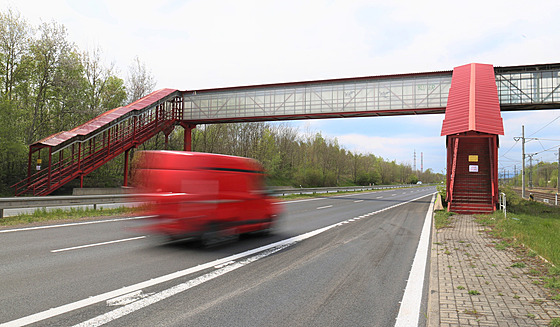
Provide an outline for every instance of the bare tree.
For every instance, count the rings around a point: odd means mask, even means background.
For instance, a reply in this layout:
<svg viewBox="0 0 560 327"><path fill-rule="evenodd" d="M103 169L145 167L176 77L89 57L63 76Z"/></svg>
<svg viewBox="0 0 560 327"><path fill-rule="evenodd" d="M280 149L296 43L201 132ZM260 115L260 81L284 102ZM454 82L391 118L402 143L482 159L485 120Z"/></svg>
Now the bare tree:
<svg viewBox="0 0 560 327"><path fill-rule="evenodd" d="M156 84L155 78L154 77L143 62L140 61L139 57L136 57L133 62L131 66L129 66L129 70L127 78L126 85L128 97L128 101L131 103L143 97L152 92Z"/></svg>
<svg viewBox="0 0 560 327"><path fill-rule="evenodd" d="M54 78L61 61L64 57L74 46L67 40L67 31L64 26L53 21L50 23L42 23L38 29L40 34L38 38L32 42L31 46L32 66L32 85L35 86L34 96L32 107L31 124L28 129L26 143L31 143L39 136L45 135L47 132L49 115L48 104L54 84Z"/></svg>
<svg viewBox="0 0 560 327"><path fill-rule="evenodd" d="M105 68L101 62L101 57L102 51L99 47L95 47L92 51L84 51L82 54L82 63L84 67L84 73L88 83L86 95L89 113L93 116L99 115L103 111L107 108L101 108L101 94L104 90L105 84L112 72L113 67Z"/></svg>
<svg viewBox="0 0 560 327"><path fill-rule="evenodd" d="M21 17L19 12L15 12L9 9L4 13L0 12L0 57L2 77L3 90L6 95L8 100L12 100L12 91L14 87L20 71L19 65L24 55L28 48L29 35L31 31L25 20Z"/></svg>

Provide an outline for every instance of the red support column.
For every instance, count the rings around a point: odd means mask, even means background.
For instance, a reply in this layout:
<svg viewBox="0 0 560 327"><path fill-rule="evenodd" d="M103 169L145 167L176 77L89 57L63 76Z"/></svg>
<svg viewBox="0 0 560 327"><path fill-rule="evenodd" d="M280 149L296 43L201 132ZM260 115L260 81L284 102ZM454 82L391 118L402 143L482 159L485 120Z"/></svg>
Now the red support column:
<svg viewBox="0 0 560 327"><path fill-rule="evenodd" d="M111 154L110 153L111 147L111 130L110 128L107 132L107 155Z"/></svg>
<svg viewBox="0 0 560 327"><path fill-rule="evenodd" d="M174 126L172 125L163 130L165 138L164 142L165 148L166 151L168 149L169 135L173 132L174 128Z"/></svg>
<svg viewBox="0 0 560 327"><path fill-rule="evenodd" d="M138 117L136 116L134 116L133 120L133 124L132 139L132 143L135 144L136 138L136 131L138 122Z"/></svg>
<svg viewBox="0 0 560 327"><path fill-rule="evenodd" d="M63 168L63 155L64 149L61 149L59 153L58 171L58 180L59 182L62 178Z"/></svg>
<svg viewBox="0 0 560 327"><path fill-rule="evenodd" d="M51 170L52 160L52 147L49 147L49 151L48 166L49 164L48 169L47 185L47 189L50 189L51 185L51 176L52 168Z"/></svg>
<svg viewBox="0 0 560 327"><path fill-rule="evenodd" d="M82 147L82 143L81 141L78 145L78 156L77 161L78 169L76 170L80 171L81 169L81 159Z"/></svg>
<svg viewBox="0 0 560 327"><path fill-rule="evenodd" d="M129 153L130 149L128 149L125 151L125 155L124 172L124 181L123 185L126 186L128 186L128 174L129 174L128 170L129 166Z"/></svg>
<svg viewBox="0 0 560 327"><path fill-rule="evenodd" d="M28 159L28 181L29 183L29 179L31 176L31 172L32 166L31 168L32 162L32 154L31 145L30 147Z"/></svg>
<svg viewBox="0 0 560 327"><path fill-rule="evenodd" d="M184 151L192 151L192 139L191 132L192 134L192 129L196 128L196 125L192 124L185 123L181 123L181 125L184 129Z"/></svg>

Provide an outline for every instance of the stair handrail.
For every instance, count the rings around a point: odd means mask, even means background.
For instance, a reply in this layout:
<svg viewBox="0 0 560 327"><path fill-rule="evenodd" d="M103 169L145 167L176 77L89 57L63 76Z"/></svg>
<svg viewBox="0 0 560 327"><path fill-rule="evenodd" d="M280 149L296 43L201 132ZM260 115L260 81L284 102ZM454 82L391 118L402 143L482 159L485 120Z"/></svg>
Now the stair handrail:
<svg viewBox="0 0 560 327"><path fill-rule="evenodd" d="M457 158L459 139L460 138L455 138L453 154L452 168L450 186L448 203L452 203L453 195L454 184L456 172Z"/></svg>

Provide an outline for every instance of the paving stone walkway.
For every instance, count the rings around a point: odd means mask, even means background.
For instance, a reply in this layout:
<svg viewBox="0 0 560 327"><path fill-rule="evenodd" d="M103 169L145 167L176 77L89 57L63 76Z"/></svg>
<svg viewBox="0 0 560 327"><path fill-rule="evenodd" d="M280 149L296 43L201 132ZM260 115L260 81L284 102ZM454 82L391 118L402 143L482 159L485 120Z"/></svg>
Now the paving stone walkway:
<svg viewBox="0 0 560 327"><path fill-rule="evenodd" d="M560 317L560 302L549 299L547 291L541 284L541 279L530 274L532 268L531 264L518 257L515 251L508 249L500 250L499 241L491 237L484 231L485 227L476 223L471 215L457 215L452 225L448 228L434 230L432 242L428 318L428 326L547 326L552 319Z"/></svg>

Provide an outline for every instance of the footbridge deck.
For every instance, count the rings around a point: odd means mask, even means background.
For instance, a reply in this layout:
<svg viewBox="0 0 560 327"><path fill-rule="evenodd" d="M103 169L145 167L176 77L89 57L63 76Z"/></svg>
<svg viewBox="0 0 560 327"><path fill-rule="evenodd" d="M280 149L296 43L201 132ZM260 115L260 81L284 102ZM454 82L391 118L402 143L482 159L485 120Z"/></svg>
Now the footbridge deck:
<svg viewBox="0 0 560 327"><path fill-rule="evenodd" d="M30 193L36 195L48 194L75 178L81 178L122 153L126 153L125 174L125 185L128 166L128 151L160 132L169 135L175 125L182 125L188 130L199 124L330 118L428 114L444 113L451 84L452 71L433 72L311 81L188 91L165 89L157 91L127 106L114 109L70 131L58 133L30 145L28 168L28 177L14 186L16 195ZM560 63L552 64L498 67L494 69L501 111L552 109L560 109ZM46 164L42 168L35 164L37 159ZM39 168L37 172L32 175L33 168Z"/></svg>

